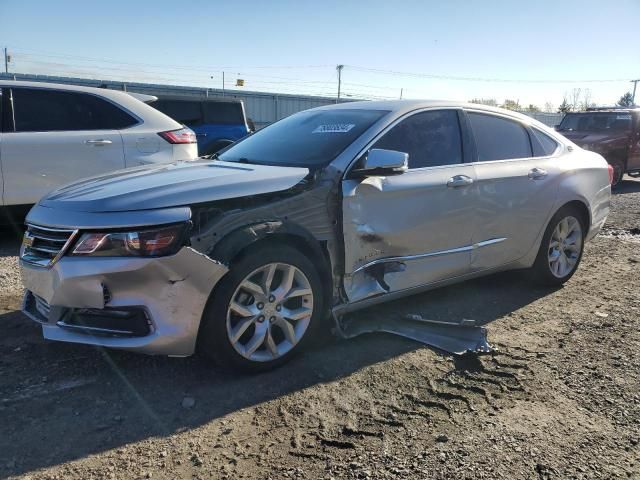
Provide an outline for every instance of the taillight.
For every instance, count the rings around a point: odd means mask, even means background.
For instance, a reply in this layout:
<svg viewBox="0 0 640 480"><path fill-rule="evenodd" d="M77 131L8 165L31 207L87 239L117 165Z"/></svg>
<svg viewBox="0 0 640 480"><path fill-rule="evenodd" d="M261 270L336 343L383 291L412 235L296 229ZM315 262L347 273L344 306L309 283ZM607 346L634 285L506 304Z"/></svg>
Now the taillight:
<svg viewBox="0 0 640 480"><path fill-rule="evenodd" d="M609 184L612 185L614 177L614 168L609 164L608 163L608 168Z"/></svg>
<svg viewBox="0 0 640 480"><path fill-rule="evenodd" d="M175 130L161 132L157 133L168 142L172 144L191 144L197 142L195 133L188 128L182 128Z"/></svg>

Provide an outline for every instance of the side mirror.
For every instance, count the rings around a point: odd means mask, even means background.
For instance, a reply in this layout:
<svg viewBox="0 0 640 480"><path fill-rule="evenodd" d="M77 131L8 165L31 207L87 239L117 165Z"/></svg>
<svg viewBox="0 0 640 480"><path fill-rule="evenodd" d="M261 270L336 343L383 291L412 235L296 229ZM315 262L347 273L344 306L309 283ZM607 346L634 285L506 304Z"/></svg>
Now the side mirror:
<svg viewBox="0 0 640 480"><path fill-rule="evenodd" d="M399 174L405 172L408 168L408 162L409 154L407 153L392 150L378 149L370 149L363 160L361 167L357 169L357 172L367 175Z"/></svg>

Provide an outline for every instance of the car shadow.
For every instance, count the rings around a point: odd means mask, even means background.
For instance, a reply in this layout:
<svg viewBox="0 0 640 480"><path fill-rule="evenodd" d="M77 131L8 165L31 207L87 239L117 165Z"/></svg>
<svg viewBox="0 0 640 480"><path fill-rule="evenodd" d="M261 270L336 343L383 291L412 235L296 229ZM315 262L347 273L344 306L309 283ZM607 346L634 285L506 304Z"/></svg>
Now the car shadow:
<svg viewBox="0 0 640 480"><path fill-rule="evenodd" d="M19 228L10 226L0 226L0 257L14 256L18 255L18 253L23 234L23 230Z"/></svg>
<svg viewBox="0 0 640 480"><path fill-rule="evenodd" d="M337 381L367 367L424 347L420 344L390 334L370 334L346 341L327 336L311 349L277 370L255 375L242 374L224 371L197 357L183 359L145 356L84 346L43 341L38 325L29 321L18 312L0 314L0 450L4 459L0 466L0 477L25 474L153 437L165 437L201 426L236 411L254 406L314 386ZM419 314L424 318L450 320L472 318L483 324L488 324L550 293L549 289L535 289L517 272L508 272L406 298L359 312L358 316ZM185 396L196 402L190 409L183 406Z"/></svg>
<svg viewBox="0 0 640 480"><path fill-rule="evenodd" d="M640 179L633 179L627 176L616 186L616 187L612 189L612 194L616 195L640 192Z"/></svg>

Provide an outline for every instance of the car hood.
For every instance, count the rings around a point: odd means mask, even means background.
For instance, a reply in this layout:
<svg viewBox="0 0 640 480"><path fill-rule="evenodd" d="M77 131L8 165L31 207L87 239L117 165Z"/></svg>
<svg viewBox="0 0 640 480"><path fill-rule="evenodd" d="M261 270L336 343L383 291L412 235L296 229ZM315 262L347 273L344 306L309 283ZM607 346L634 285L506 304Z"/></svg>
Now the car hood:
<svg viewBox="0 0 640 480"><path fill-rule="evenodd" d="M579 131L568 131L566 132L560 131L561 134L575 143L581 146L587 144L595 144L607 142L614 140L624 139L629 136L622 132L614 133L603 133Z"/></svg>
<svg viewBox="0 0 640 480"><path fill-rule="evenodd" d="M245 164L206 160L199 160L190 162L180 162L164 165L152 165L117 171L109 174L80 181L55 190L40 200L39 205L44 207L83 212L118 212L167 208L287 190L300 182L310 172L305 168L285 167Z"/></svg>

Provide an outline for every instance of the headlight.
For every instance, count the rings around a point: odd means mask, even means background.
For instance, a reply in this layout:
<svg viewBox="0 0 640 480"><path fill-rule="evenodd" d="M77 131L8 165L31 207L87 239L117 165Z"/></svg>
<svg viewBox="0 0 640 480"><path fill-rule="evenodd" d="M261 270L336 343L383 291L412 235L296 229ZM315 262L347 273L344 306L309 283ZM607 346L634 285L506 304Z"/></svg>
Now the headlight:
<svg viewBox="0 0 640 480"><path fill-rule="evenodd" d="M83 233L72 252L72 255L115 256L160 256L174 254L180 246L186 226L182 224L162 228L127 232Z"/></svg>

